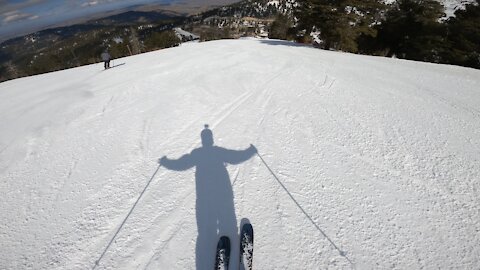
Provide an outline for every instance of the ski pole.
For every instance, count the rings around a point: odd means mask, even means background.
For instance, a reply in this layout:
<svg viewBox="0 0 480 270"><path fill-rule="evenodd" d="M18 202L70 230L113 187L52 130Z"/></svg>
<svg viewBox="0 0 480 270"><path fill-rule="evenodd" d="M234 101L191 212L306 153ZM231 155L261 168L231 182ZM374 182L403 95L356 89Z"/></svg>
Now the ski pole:
<svg viewBox="0 0 480 270"><path fill-rule="evenodd" d="M157 173L161 166L161 164L159 164L156 169L156 170L153 174L134 204L127 215L126 216L117 230L104 250L99 258L95 261L95 265L91 269L94 270L99 264L101 260L104 256L116 237L126 222L129 217L132 213L137 204L145 192Z"/></svg>
<svg viewBox="0 0 480 270"><path fill-rule="evenodd" d="M314 221L302 207L285 186L271 169L265 161L257 150L256 154L261 160L265 166L280 185L294 202L297 206L310 221L317 229L330 243L339 253L342 257L343 257L353 266L354 266L353 262L346 256L346 252L343 251L339 248L337 246L326 234Z"/></svg>

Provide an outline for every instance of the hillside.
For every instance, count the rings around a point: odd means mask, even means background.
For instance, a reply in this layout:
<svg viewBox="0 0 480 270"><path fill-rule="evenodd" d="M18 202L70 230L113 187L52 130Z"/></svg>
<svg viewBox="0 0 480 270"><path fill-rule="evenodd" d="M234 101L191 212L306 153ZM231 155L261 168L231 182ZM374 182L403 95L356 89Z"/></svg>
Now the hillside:
<svg viewBox="0 0 480 270"><path fill-rule="evenodd" d="M115 60L115 68L105 71L97 64L0 83L0 214L1 269L196 269L211 269L218 230L232 238L234 255L238 250L237 228L242 218L249 218L255 230L255 269L369 269L474 268L480 264L479 230L480 166L480 71L467 68L326 51L275 40L224 40L199 43L186 43L178 47ZM215 167L207 166L216 157L193 154L204 167L187 169L187 163L158 167L157 160L164 156L174 160L201 146L200 136L205 124L209 124L216 145L231 150L243 150L253 144L260 153L236 165ZM238 264L237 256L232 256L232 266ZM211 216L219 210L218 223ZM210 236L197 240L198 234ZM234 211L227 206L233 201Z"/></svg>
<svg viewBox="0 0 480 270"><path fill-rule="evenodd" d="M395 0L381 0L338 2L329 7L323 6L317 10L302 9L302 0L246 0L223 6L212 6L215 0L198 6L200 1L190 1L188 5L140 5L107 13L100 19L98 15L81 19L77 24L47 29L0 43L0 82L13 79L90 64L100 61L99 55L107 48L115 58L176 46L186 38L176 39L173 29L181 28L189 32L202 41L248 37L258 37L287 40L294 40L300 43L312 44L323 49L400 58L413 60L457 65L476 68L480 68L478 43L480 22L479 18L480 10L473 0L439 0L445 7L434 4L430 1L428 5L418 0L413 1L416 7L391 5ZM448 16L454 16L454 11L459 9L464 11L457 11L458 19ZM232 1L218 0L218 3L228 4Z"/></svg>

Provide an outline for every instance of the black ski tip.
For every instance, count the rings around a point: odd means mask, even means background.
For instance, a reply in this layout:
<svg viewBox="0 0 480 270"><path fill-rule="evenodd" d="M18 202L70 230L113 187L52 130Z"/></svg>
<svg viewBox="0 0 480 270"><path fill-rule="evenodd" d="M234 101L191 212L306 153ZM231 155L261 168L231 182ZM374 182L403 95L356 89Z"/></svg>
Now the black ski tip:
<svg viewBox="0 0 480 270"><path fill-rule="evenodd" d="M246 232L252 235L253 237L253 226L249 223L244 223L242 226L241 232L242 230L242 232Z"/></svg>
<svg viewBox="0 0 480 270"><path fill-rule="evenodd" d="M249 235L253 241L253 227L250 222L247 218L242 218L241 223L241 235L245 234L245 233Z"/></svg>
<svg viewBox="0 0 480 270"><path fill-rule="evenodd" d="M219 240L217 245L217 249L226 249L230 247L230 239L226 236L221 236Z"/></svg>
<svg viewBox="0 0 480 270"><path fill-rule="evenodd" d="M243 223L242 230L243 231L248 232L252 232L252 236L253 234L253 228L251 224L249 223L245 223L244 225Z"/></svg>

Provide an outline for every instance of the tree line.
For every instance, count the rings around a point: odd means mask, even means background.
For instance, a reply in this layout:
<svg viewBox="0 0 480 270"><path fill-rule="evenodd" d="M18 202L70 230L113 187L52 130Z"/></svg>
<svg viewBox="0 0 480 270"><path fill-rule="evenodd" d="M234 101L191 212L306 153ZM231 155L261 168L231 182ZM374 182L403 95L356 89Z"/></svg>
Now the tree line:
<svg viewBox="0 0 480 270"><path fill-rule="evenodd" d="M399 0L389 5L376 0L299 0L293 16L279 15L271 27L269 35L271 38L292 39L302 42L313 42L317 46L324 49L331 49L348 52L383 56L438 63L453 64L480 69L480 0L476 0L462 9L456 10L453 17L446 18L444 6L435 0Z"/></svg>

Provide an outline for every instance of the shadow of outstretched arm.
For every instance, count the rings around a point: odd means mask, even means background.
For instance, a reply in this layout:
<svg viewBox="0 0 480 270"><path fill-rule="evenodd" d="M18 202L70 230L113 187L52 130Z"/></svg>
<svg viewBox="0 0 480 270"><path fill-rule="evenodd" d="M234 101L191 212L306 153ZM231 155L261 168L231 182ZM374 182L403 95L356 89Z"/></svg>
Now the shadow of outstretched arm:
<svg viewBox="0 0 480 270"><path fill-rule="evenodd" d="M257 152L257 149L251 143L250 147L244 150L232 150L223 148L219 148L222 150L220 152L222 156L222 160L230 164L239 164L249 159L254 156Z"/></svg>
<svg viewBox="0 0 480 270"><path fill-rule="evenodd" d="M188 154L184 155L178 159L170 159L165 156L159 159L159 164L170 170L181 171L187 170L195 166L195 163L193 158L191 154Z"/></svg>

